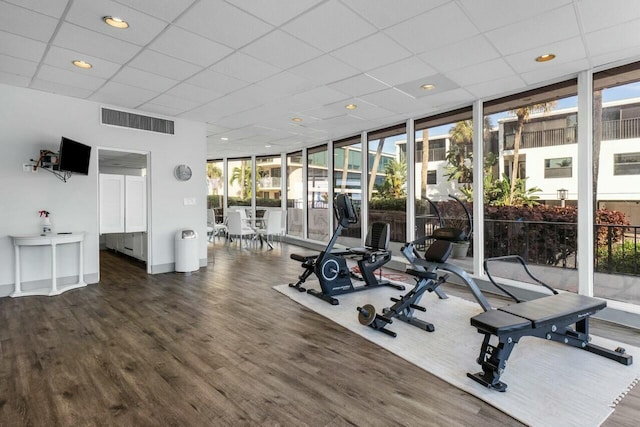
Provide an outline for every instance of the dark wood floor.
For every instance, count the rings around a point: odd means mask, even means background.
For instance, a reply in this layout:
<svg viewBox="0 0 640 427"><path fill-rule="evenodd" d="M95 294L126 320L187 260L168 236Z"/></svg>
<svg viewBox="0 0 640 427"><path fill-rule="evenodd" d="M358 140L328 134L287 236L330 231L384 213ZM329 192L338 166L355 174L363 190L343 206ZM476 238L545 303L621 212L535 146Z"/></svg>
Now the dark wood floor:
<svg viewBox="0 0 640 427"><path fill-rule="evenodd" d="M181 426L233 425L338 426L519 425L512 418L390 353L297 304L270 288L274 285L292 281L301 272L298 264L287 257L292 248L278 244L273 251L228 249L217 242L214 253L215 262L191 276L168 274L147 276L142 265L109 252L101 255L101 283L53 297L4 298L0 300L0 426L176 425ZM604 425L636 425L640 415L640 392L636 387ZM638 345L638 332L601 323L594 326L594 333L605 333ZM449 287L449 292L465 296L463 291Z"/></svg>

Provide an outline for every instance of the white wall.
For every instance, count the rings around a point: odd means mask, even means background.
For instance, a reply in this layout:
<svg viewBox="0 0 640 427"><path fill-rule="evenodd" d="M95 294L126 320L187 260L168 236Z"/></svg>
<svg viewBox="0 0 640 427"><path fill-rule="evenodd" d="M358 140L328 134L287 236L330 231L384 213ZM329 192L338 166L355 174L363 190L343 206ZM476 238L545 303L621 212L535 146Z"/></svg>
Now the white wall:
<svg viewBox="0 0 640 427"><path fill-rule="evenodd" d="M150 228L152 232L149 263L153 272L173 271L174 253L174 235L180 228L195 228L200 237L199 254L201 267L206 265L206 129L205 124L175 119L175 136L110 126L100 125L100 104L72 98L0 84L0 183L0 287L14 286L14 256L10 234L32 234L40 231L39 209L51 212L55 231L86 231L84 255L85 279L91 282L97 282L99 271L98 228L98 200L97 147L139 150L149 152L151 163L149 174L151 198L150 210L151 214ZM43 169L36 174L22 171L22 164L38 156L40 149L58 150L62 135L92 147L89 176L74 175L65 183ZM24 282L43 280L49 277L49 261L45 251L27 247L23 257L23 263L32 263L37 267L22 271ZM75 252L71 245L59 247L58 262L59 276L74 275L77 271L77 265L65 266L60 260ZM190 165L193 171L192 180L185 182L176 180L173 174L174 166L182 163ZM196 204L187 206L183 204L185 198L195 198Z"/></svg>

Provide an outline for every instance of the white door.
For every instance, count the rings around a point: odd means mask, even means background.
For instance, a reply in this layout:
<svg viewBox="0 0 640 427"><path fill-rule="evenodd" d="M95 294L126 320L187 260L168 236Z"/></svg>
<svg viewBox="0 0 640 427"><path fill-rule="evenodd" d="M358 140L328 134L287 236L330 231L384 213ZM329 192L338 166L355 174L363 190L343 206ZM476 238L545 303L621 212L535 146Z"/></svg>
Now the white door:
<svg viewBox="0 0 640 427"><path fill-rule="evenodd" d="M125 207L125 232L142 232L147 230L146 193L146 177L142 176L125 176L125 196L126 200Z"/></svg>
<svg viewBox="0 0 640 427"><path fill-rule="evenodd" d="M124 211L125 211L124 196L125 187L124 184L124 175L100 174L99 179L99 192L100 208L99 210L100 224L99 234L112 233L125 232Z"/></svg>

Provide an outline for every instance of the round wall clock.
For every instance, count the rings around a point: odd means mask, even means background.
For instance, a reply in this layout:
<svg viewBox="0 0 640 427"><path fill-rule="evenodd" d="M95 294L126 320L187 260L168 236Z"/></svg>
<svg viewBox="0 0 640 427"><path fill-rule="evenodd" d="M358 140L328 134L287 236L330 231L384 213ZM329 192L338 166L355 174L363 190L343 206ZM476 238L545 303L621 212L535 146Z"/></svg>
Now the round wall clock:
<svg viewBox="0 0 640 427"><path fill-rule="evenodd" d="M187 165L183 164L176 166L174 170L174 174L176 178L177 179L181 181L188 181L192 176L192 172L191 168Z"/></svg>

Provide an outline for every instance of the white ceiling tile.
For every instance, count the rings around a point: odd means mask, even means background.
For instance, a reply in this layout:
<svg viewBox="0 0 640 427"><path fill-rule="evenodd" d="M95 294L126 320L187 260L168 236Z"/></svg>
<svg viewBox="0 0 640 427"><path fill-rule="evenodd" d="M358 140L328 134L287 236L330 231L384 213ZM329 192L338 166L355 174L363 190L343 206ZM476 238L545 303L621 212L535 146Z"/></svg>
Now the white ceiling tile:
<svg viewBox="0 0 640 427"><path fill-rule="evenodd" d="M286 95L299 92L310 89L313 87L312 83L308 80L299 76L285 71L270 77L256 84L271 91L277 92L283 95Z"/></svg>
<svg viewBox="0 0 640 427"><path fill-rule="evenodd" d="M163 21L171 22L178 16L196 0L116 0L117 2L128 6L132 8L147 14L165 20Z"/></svg>
<svg viewBox="0 0 640 427"><path fill-rule="evenodd" d="M128 108L135 108L146 103L157 95L156 92L130 86L115 82L108 82L90 97L91 100L107 103Z"/></svg>
<svg viewBox="0 0 640 427"><path fill-rule="evenodd" d="M473 73L469 73L466 69L457 70L447 73L448 78L449 78L461 86L464 86L493 80L514 75L513 70L503 59L499 58L474 65L473 69Z"/></svg>
<svg viewBox="0 0 640 427"><path fill-rule="evenodd" d="M206 88L221 94L226 94L247 86L249 84L244 81L240 80L233 77L213 71L210 69L206 69L197 74L186 81L188 83L200 87Z"/></svg>
<svg viewBox="0 0 640 427"><path fill-rule="evenodd" d="M580 35L578 24L573 5L568 5L543 14L532 17L526 20L490 31L485 34L502 55L506 55L515 53L521 51L543 46L548 46L559 40L569 39Z"/></svg>
<svg viewBox="0 0 640 427"><path fill-rule="evenodd" d="M119 64L123 64L134 56L140 49L138 46L92 31L77 26L69 23L63 23L53 41L53 45L65 48L105 59Z"/></svg>
<svg viewBox="0 0 640 427"><path fill-rule="evenodd" d="M182 83L167 91L167 94L188 100L194 101L198 103L198 105L212 101L222 96L223 94L218 92L186 83Z"/></svg>
<svg viewBox="0 0 640 427"><path fill-rule="evenodd" d="M365 102L358 102L358 108L348 113L349 116L357 117L361 119L368 120L374 120L379 119L393 115L394 113L382 107L369 104ZM335 107L344 109L344 106L340 104L334 104Z"/></svg>
<svg viewBox="0 0 640 427"><path fill-rule="evenodd" d="M475 96L480 99L493 99L501 97L514 92L517 90L525 88L526 84L520 76L514 76L516 75L490 81L467 86L466 89Z"/></svg>
<svg viewBox="0 0 640 427"><path fill-rule="evenodd" d="M557 8L572 1L573 0L550 0L520 1L516 4L512 3L506 4L504 0L458 0L468 15L482 32L509 25L513 23L529 19L543 13Z"/></svg>
<svg viewBox="0 0 640 427"><path fill-rule="evenodd" d="M321 55L321 51L281 31L277 30L268 34L247 46L242 49L243 52L270 64L285 69L295 66Z"/></svg>
<svg viewBox="0 0 640 427"><path fill-rule="evenodd" d="M558 80L575 77L578 72L588 69L589 65L588 61L585 59L581 59L572 62L553 64L547 69L522 73L521 76L526 83L530 85L542 83L552 80Z"/></svg>
<svg viewBox="0 0 640 427"><path fill-rule="evenodd" d="M323 107L312 108L301 112L291 113L295 117L299 117L303 119L303 122L314 122L318 120L323 120L334 117L342 115L346 115L346 111L343 106L343 111L336 111L335 108L331 108L328 106L321 106Z"/></svg>
<svg viewBox="0 0 640 427"><path fill-rule="evenodd" d="M411 97L392 88L386 90L362 96L361 98L368 103L381 106L395 113L400 113L417 110L423 106L418 101Z"/></svg>
<svg viewBox="0 0 640 427"><path fill-rule="evenodd" d="M162 94L152 99L152 103L157 105L161 105L169 107L175 108L182 111L187 111L195 108L202 104L201 102L192 101L174 96L165 94Z"/></svg>
<svg viewBox="0 0 640 427"><path fill-rule="evenodd" d="M41 42L24 37L12 34L4 31L0 31L0 53L18 58L34 61L39 61L45 51L46 43Z"/></svg>
<svg viewBox="0 0 640 427"><path fill-rule="evenodd" d="M157 92L163 92L177 84L177 81L172 79L127 66L122 69L113 77L112 81Z"/></svg>
<svg viewBox="0 0 640 427"><path fill-rule="evenodd" d="M411 19L386 29L385 33L416 54L439 47L449 45L478 34L478 30L454 2L450 2Z"/></svg>
<svg viewBox="0 0 640 427"><path fill-rule="evenodd" d="M461 88L451 90L421 98L420 102L429 107L434 107L440 110L444 110L463 105L464 104L471 105L475 98L471 93Z"/></svg>
<svg viewBox="0 0 640 427"><path fill-rule="evenodd" d="M328 85L328 87L352 96L358 96L383 90L388 89L390 86L383 83L365 74L362 74Z"/></svg>
<svg viewBox="0 0 640 427"><path fill-rule="evenodd" d="M247 82L252 83L257 82L275 74L282 70L281 68L274 66L262 61L240 52L234 52L233 54L225 58L214 65L210 69Z"/></svg>
<svg viewBox="0 0 640 427"><path fill-rule="evenodd" d="M415 98L430 97L459 88L458 85L444 75L440 74L435 74L428 77L418 79L413 81L400 84L395 86L395 88ZM431 90L426 90L421 87L427 83L434 86Z"/></svg>
<svg viewBox="0 0 640 427"><path fill-rule="evenodd" d="M255 16L257 16L273 25L278 26L286 22L317 4L323 0L263 0L259 1L251 0L226 0L230 3Z"/></svg>
<svg viewBox="0 0 640 427"><path fill-rule="evenodd" d="M618 25L633 20L640 19L640 8L637 0L617 0L614 2L603 5L602 0L581 0L577 5L580 17L585 33L592 32L601 29Z"/></svg>
<svg viewBox="0 0 640 427"><path fill-rule="evenodd" d="M49 41L58 23L57 19L20 7L4 2L0 2L0 29L10 33L45 42Z"/></svg>
<svg viewBox="0 0 640 427"><path fill-rule="evenodd" d="M291 104L289 107L292 111L303 111L309 108L325 105L341 100L346 99L345 95L342 93L326 87L320 87L301 93L297 94L290 98Z"/></svg>
<svg viewBox="0 0 640 427"><path fill-rule="evenodd" d="M158 114L171 117L175 117L179 115L185 111L185 110L178 108L174 106L168 106L156 104L150 102L142 105L137 109L151 113Z"/></svg>
<svg viewBox="0 0 640 427"><path fill-rule="evenodd" d="M319 85L322 85L341 80L354 75L359 74L358 70L329 55L324 55L292 68L287 71L305 78Z"/></svg>
<svg viewBox="0 0 640 427"><path fill-rule="evenodd" d="M172 26L149 45L149 48L173 57L195 64L202 66L209 66L222 58L232 52L232 49L210 40L174 26Z"/></svg>
<svg viewBox="0 0 640 427"><path fill-rule="evenodd" d="M150 50L144 50L138 55L128 64L129 66L177 80L182 80L189 77L202 70L202 67L193 64L187 63L175 58Z"/></svg>
<svg viewBox="0 0 640 427"><path fill-rule="evenodd" d="M88 89L84 89L76 86L70 86L56 82L52 82L37 78L29 87L31 88L61 95L74 97L79 98L86 98L91 95L94 91Z"/></svg>
<svg viewBox="0 0 640 427"><path fill-rule="evenodd" d="M145 14L123 5L110 0L102 0L98 1L74 1L65 18L65 21L105 35L111 37L141 46L147 45L154 38L167 26L166 22ZM103 22L103 17L108 15L121 18L125 20L129 23L129 28L125 29L118 29L110 26Z"/></svg>
<svg viewBox="0 0 640 427"><path fill-rule="evenodd" d="M335 0L330 0L298 17L280 28L290 34L324 51L328 52L370 35L376 31L375 27Z"/></svg>
<svg viewBox="0 0 640 427"><path fill-rule="evenodd" d="M47 15L56 18L60 18L66 7L69 0L49 0L45 1L39 0L4 0L9 3Z"/></svg>
<svg viewBox="0 0 640 427"><path fill-rule="evenodd" d="M215 41L234 48L239 48L254 40L270 31L274 27L221 0L209 0L197 3L176 21L176 25Z"/></svg>
<svg viewBox="0 0 640 427"><path fill-rule="evenodd" d="M26 60L12 57L0 54L0 71L7 73L25 76L31 78L37 69L38 63L36 62Z"/></svg>
<svg viewBox="0 0 640 427"><path fill-rule="evenodd" d="M434 69L416 57L409 57L409 58L390 64L368 72L367 74L387 84L392 86L422 78L426 78L437 73Z"/></svg>
<svg viewBox="0 0 640 427"><path fill-rule="evenodd" d="M483 35L477 35L470 38L466 39L445 47L437 47L436 49L430 50L419 55L419 58L425 62L434 66L441 72L447 72L452 70L470 67L478 63L484 62L488 60L498 58L500 55L487 40Z"/></svg>
<svg viewBox="0 0 640 427"><path fill-rule="evenodd" d="M55 46L51 46L44 59L44 63L56 67L83 74L106 79L110 78L120 69L120 65L106 60L59 47ZM72 64L73 60L83 60L93 65L89 70L80 69Z"/></svg>
<svg viewBox="0 0 640 427"><path fill-rule="evenodd" d="M20 87L28 87L31 81L31 78L26 76L21 76L10 73L0 72L0 83L13 86ZM38 88L33 88L36 89Z"/></svg>
<svg viewBox="0 0 640 427"><path fill-rule="evenodd" d="M640 33L637 26L640 25L640 20L636 20L627 23L618 25L605 29L586 34L585 39L588 52L592 55L602 55L608 52L631 48L640 45Z"/></svg>
<svg viewBox="0 0 640 427"><path fill-rule="evenodd" d="M579 59L586 59L586 54L581 36L575 38L561 41L547 47L543 47L516 53L503 58L510 64L517 73L527 72L540 70L544 72L544 69L553 68L557 65L563 63L573 62ZM557 55L554 60L547 62L538 62L534 59L540 55L541 51L549 52Z"/></svg>
<svg viewBox="0 0 640 427"><path fill-rule="evenodd" d="M367 0L349 0L346 4L381 29L391 26L420 14L443 4L449 0L422 0L418 1L412 0L379 0L375 1Z"/></svg>
<svg viewBox="0 0 640 427"><path fill-rule="evenodd" d="M596 67L602 66L621 65L639 61L640 59L640 45L634 47L608 52L598 55L593 55L590 57L592 65Z"/></svg>
<svg viewBox="0 0 640 427"><path fill-rule="evenodd" d="M332 52L331 55L356 68L365 72L400 60L411 56L411 52L406 49L382 33L378 33L371 36Z"/></svg>
<svg viewBox="0 0 640 427"><path fill-rule="evenodd" d="M83 74L80 69L76 72L50 66L45 64L39 70L37 77L48 81L89 90L97 90L106 80L102 78L95 77L88 74Z"/></svg>

